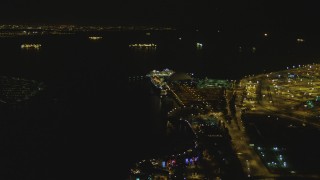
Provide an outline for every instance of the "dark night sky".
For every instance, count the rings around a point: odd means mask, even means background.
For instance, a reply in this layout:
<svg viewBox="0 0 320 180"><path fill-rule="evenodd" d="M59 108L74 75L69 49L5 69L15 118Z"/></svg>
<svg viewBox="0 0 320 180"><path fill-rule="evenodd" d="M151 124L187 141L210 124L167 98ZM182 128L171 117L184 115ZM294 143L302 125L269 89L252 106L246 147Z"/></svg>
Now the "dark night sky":
<svg viewBox="0 0 320 180"><path fill-rule="evenodd" d="M2 0L0 8L0 22L9 23L62 23L85 24L153 24L176 25L209 25L213 24L250 25L260 25L267 26L272 25L295 26L301 26L303 25L314 26L320 16L315 1L311 2L303 0L295 1L288 1L284 2L268 0L221 0L217 1L211 0L147 0L89 0L78 1L74 0Z"/></svg>

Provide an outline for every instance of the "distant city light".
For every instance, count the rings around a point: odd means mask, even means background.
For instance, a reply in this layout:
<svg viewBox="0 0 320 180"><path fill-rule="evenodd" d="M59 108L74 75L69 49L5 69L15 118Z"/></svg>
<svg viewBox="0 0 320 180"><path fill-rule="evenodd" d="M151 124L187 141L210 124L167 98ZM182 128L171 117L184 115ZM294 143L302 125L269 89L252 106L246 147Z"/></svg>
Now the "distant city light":
<svg viewBox="0 0 320 180"><path fill-rule="evenodd" d="M243 47L239 46L238 51L241 52L242 52L242 48Z"/></svg>
<svg viewBox="0 0 320 180"><path fill-rule="evenodd" d="M196 46L198 50L199 48L199 50L203 48L203 44L201 43L197 43Z"/></svg>
<svg viewBox="0 0 320 180"><path fill-rule="evenodd" d="M301 43L305 41L304 39L300 38L299 39L298 37L297 42Z"/></svg>
<svg viewBox="0 0 320 180"><path fill-rule="evenodd" d="M189 159L187 157L185 160L186 165L187 164L189 164Z"/></svg>
<svg viewBox="0 0 320 180"><path fill-rule="evenodd" d="M256 51L256 47L252 47L252 53L255 53Z"/></svg>

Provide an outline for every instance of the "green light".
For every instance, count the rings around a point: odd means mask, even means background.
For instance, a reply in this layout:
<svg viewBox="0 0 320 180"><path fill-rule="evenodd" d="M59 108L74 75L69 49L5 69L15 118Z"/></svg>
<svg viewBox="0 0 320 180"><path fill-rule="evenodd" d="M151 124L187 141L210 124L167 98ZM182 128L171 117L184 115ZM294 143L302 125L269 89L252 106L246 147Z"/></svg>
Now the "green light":
<svg viewBox="0 0 320 180"><path fill-rule="evenodd" d="M314 105L313 101L310 100L306 102L307 104L308 109L309 108L313 108L314 106Z"/></svg>

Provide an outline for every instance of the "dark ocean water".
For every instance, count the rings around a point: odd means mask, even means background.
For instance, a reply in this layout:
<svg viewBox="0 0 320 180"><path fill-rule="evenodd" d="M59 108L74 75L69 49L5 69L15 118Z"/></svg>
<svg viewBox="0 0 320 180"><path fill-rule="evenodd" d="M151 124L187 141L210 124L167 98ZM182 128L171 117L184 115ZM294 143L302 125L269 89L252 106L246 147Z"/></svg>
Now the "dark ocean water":
<svg viewBox="0 0 320 180"><path fill-rule="evenodd" d="M253 41L224 34L213 35L209 33L201 34L186 32L156 32L147 37L144 32L118 32L102 34L103 40L95 42L89 41L88 35L97 35L92 33L66 36L52 36L5 38L0 39L0 75L4 75L41 81L46 84L46 90L27 105L17 108L6 107L1 109L0 130L0 176L15 179L63 179L67 177L108 177L112 176L121 179L125 178L129 167L135 161L156 155L163 154L170 149L166 139L163 135L163 129L159 128L159 100L149 92L148 86L140 82L141 86L133 83L128 83L128 76L142 76L154 69L160 69L169 68L177 71L194 72L196 76L218 78L237 79L249 74L282 69L290 65L311 63L319 61L319 47L314 43L298 45L293 39L276 37L267 41L256 37ZM153 43L158 45L157 51L133 51L127 46L132 43ZM21 43L42 43L41 51L20 50ZM201 42L205 46L200 51L196 49L195 42ZM253 46L258 50L254 53L250 52ZM242 46L242 53L239 52L239 46ZM182 36L182 40L177 39Z"/></svg>

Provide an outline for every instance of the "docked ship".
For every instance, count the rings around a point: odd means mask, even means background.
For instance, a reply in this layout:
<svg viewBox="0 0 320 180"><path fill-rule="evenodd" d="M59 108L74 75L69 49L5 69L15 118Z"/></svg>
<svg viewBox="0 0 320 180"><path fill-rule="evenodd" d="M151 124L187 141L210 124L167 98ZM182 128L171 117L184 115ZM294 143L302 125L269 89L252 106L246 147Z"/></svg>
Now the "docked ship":
<svg viewBox="0 0 320 180"><path fill-rule="evenodd" d="M169 77L173 74L174 74L174 71L167 69L162 70L164 71L158 71L154 70L147 74L147 77L149 77L154 91L156 93L161 95L159 96L166 96L168 92L168 87L166 82Z"/></svg>

